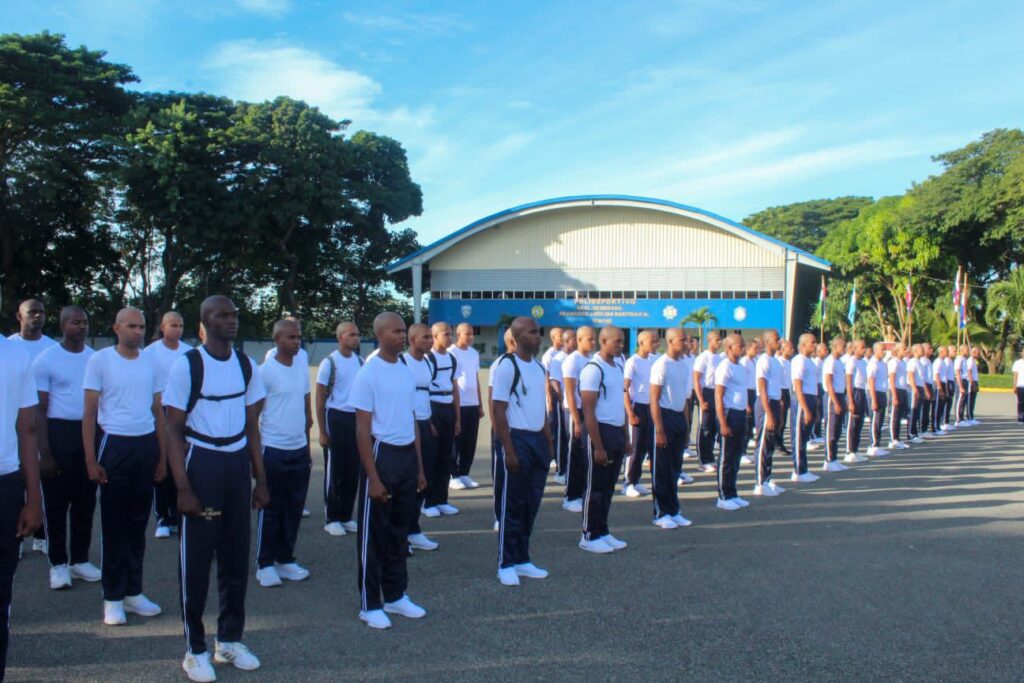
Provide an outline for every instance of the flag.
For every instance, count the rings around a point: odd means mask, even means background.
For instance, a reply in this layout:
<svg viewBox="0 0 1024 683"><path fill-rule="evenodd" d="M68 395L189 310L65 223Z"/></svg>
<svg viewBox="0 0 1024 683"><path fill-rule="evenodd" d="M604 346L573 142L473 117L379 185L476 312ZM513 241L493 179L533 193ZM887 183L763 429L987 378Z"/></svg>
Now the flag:
<svg viewBox="0 0 1024 683"><path fill-rule="evenodd" d="M911 284L908 278L908 282L906 288L905 298L907 313L910 314L912 307L913 300Z"/></svg>
<svg viewBox="0 0 1024 683"><path fill-rule="evenodd" d="M969 297L967 277L966 272L965 272L960 304L960 315L959 326L962 330L966 328L967 318L967 304Z"/></svg>
<svg viewBox="0 0 1024 683"><path fill-rule="evenodd" d="M960 280L961 270L959 266L954 284L953 297L953 308L955 316L959 319L960 311L960 300L961 296L960 285Z"/></svg>
<svg viewBox="0 0 1024 683"><path fill-rule="evenodd" d="M824 276L822 276L820 293L819 298L817 314L822 325L824 325L826 310L827 287Z"/></svg>
<svg viewBox="0 0 1024 683"><path fill-rule="evenodd" d="M856 284L854 281L853 288L851 294L848 313L848 319L851 325L854 325L856 316Z"/></svg>

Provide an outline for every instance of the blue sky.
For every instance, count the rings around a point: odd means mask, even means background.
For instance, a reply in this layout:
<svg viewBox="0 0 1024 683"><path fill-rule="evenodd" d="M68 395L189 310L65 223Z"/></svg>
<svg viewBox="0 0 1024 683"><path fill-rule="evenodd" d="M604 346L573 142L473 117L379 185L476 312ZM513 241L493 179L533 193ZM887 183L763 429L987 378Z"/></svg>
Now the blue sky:
<svg viewBox="0 0 1024 683"><path fill-rule="evenodd" d="M391 135L407 146L413 175L424 189L425 214L409 222L425 244L480 217L520 203L573 194L608 193L653 196L690 204L739 220L763 207L819 197L894 194L938 171L929 156L961 146L993 127L1024 127L1024 2L788 2L765 0L690 0L650 2L424 2L292 0L73 0L62 2L0 0L0 32L54 31L66 34L70 44L107 50L110 59L132 65L147 90L206 91L252 101L287 95L309 101L334 117L353 119L353 126Z"/></svg>

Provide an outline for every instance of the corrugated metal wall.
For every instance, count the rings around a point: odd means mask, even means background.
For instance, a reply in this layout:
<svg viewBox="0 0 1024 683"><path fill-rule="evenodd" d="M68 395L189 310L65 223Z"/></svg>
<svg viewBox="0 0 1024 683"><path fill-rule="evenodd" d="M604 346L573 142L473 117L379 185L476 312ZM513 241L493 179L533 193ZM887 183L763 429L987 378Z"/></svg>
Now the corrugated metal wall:
<svg viewBox="0 0 1024 683"><path fill-rule="evenodd" d="M514 291L545 290L784 290L784 269L780 267L724 268L626 268L580 269L537 268L517 269L507 268L460 270L438 270L432 263L431 278L431 290L510 290Z"/></svg>

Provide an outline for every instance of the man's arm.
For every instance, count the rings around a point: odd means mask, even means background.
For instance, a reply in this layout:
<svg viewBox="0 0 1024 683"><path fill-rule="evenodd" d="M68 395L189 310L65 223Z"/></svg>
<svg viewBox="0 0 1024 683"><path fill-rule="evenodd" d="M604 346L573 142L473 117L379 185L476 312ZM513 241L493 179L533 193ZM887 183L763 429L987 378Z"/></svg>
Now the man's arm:
<svg viewBox="0 0 1024 683"><path fill-rule="evenodd" d="M899 402L898 385L896 381L896 373L891 371L888 375L889 379L889 385L892 389L892 402L893 406L898 406Z"/></svg>
<svg viewBox="0 0 1024 683"><path fill-rule="evenodd" d="M38 403L35 409L35 432L37 439L39 455L39 469L41 477L49 478L57 474L57 466L52 454L48 437L48 401L49 391L38 391Z"/></svg>
<svg viewBox="0 0 1024 683"><path fill-rule="evenodd" d="M856 404L854 398L854 373L850 371L846 371L846 389L847 405L848 409L852 414L856 414Z"/></svg>
<svg viewBox="0 0 1024 683"><path fill-rule="evenodd" d="M494 415L494 429L504 450L504 460L505 466L510 472L514 473L519 471L519 462L518 457L511 439L510 430L507 419L507 410L508 404L506 401L494 400L492 404Z"/></svg>
<svg viewBox="0 0 1024 683"><path fill-rule="evenodd" d="M318 440L321 448L327 448L330 442L328 434L326 411L327 387L316 382L315 389L316 415L319 434Z"/></svg>
<svg viewBox="0 0 1024 683"><path fill-rule="evenodd" d="M828 373L824 375L824 384L828 395L834 407L834 411L837 415L840 414L842 409L839 402L838 397L834 390L833 373Z"/></svg>
<svg viewBox="0 0 1024 683"><path fill-rule="evenodd" d="M583 390L581 396L583 405L582 409L585 423L587 428L588 435L593 444L593 455L595 464L600 465L606 465L608 461L606 452L604 448L599 429L598 421L596 415L596 406L598 398L598 391L593 391Z"/></svg>
<svg viewBox="0 0 1024 683"><path fill-rule="evenodd" d="M89 479L95 483L102 485L107 483L107 476L104 468L98 463L96 449L96 435L98 407L100 392L87 389L85 391L83 421L82 420L83 446L87 470Z"/></svg>
<svg viewBox="0 0 1024 683"><path fill-rule="evenodd" d="M18 439L20 465L25 484L25 501L17 519L16 535L19 539L29 536L42 524L42 498L39 473L39 446L37 440L35 406L19 408L15 426Z"/></svg>
<svg viewBox="0 0 1024 683"><path fill-rule="evenodd" d="M720 431L723 437L728 437L732 436L732 431L727 422L724 401L725 386L716 384L715 391L715 408L719 424Z"/></svg>
<svg viewBox="0 0 1024 683"><path fill-rule="evenodd" d="M155 482L159 482L163 481L167 474L167 454L166 450L167 442L166 428L160 393L154 393L151 405L151 411L154 417L159 451L159 457L153 478Z"/></svg>
<svg viewBox="0 0 1024 683"><path fill-rule="evenodd" d="M871 400L871 408L873 412L877 412L879 407L877 392L875 385L875 380L873 375L869 372L866 384L867 386L868 394Z"/></svg>
<svg viewBox="0 0 1024 683"><path fill-rule="evenodd" d="M792 378L793 389L793 393L795 393L796 399L804 415L804 422L806 426L813 422L813 417L812 412L807 404L805 395L803 391L803 380L799 378Z"/></svg>
<svg viewBox="0 0 1024 683"><path fill-rule="evenodd" d="M576 386L578 379L563 377L565 396L569 409L573 433L573 438L580 438L582 434L582 429L577 417L581 408L576 403Z"/></svg>
<svg viewBox="0 0 1024 683"><path fill-rule="evenodd" d="M202 503L193 490L185 469L184 461L185 457L185 424L187 415L184 411L177 408L168 406L166 410L165 430L167 435L167 443L166 447L169 470L177 489L177 509L182 515L195 516L202 512Z"/></svg>
<svg viewBox="0 0 1024 683"><path fill-rule="evenodd" d="M305 396L305 410L306 428L307 444L310 440L309 437L313 422L311 398L308 392Z"/></svg>
<svg viewBox="0 0 1024 683"><path fill-rule="evenodd" d="M704 399L702 390L703 386L703 373L698 370L694 370L693 375L694 394L697 399L702 411L708 411L708 405Z"/></svg>
<svg viewBox="0 0 1024 683"><path fill-rule="evenodd" d="M774 416L770 406L770 400L768 396L767 378L761 377L756 380L758 387L758 392L765 419L765 427L769 432L773 432L776 428Z"/></svg>
<svg viewBox="0 0 1024 683"><path fill-rule="evenodd" d="M427 486L427 481L425 476L425 472L422 461L421 448L421 439L419 426L415 418L415 412L413 413L414 439L414 446L417 458L418 471L417 480L417 493L424 491Z"/></svg>
<svg viewBox="0 0 1024 683"><path fill-rule="evenodd" d="M368 494L371 499L377 502L386 503L391 496L380 479L374 459L371 434L372 420L372 413L356 409L356 438L361 464L367 476L368 484Z"/></svg>
<svg viewBox="0 0 1024 683"><path fill-rule="evenodd" d="M455 429L454 433L456 436L460 434L461 430L460 405L460 396L457 384L453 383L453 390L452 394L455 419Z"/></svg>
<svg viewBox="0 0 1024 683"><path fill-rule="evenodd" d="M651 417L655 428L655 442L657 446L662 447L667 446L667 437L664 429L662 413L660 405L660 399L663 389L662 385L652 384L650 386L650 403L649 405Z"/></svg>
<svg viewBox="0 0 1024 683"><path fill-rule="evenodd" d="M259 417L263 404L262 400L246 407L246 423L245 427L247 442L249 448L252 474L255 484L252 493L252 508L259 510L266 508L270 501L270 497L263 465L261 439L259 429Z"/></svg>
<svg viewBox="0 0 1024 683"><path fill-rule="evenodd" d="M638 426L641 422L634 412L632 404L629 397L629 389L631 385L631 381L628 377L624 379L624 391L623 398L627 415L628 424L634 426Z"/></svg>
<svg viewBox="0 0 1024 683"><path fill-rule="evenodd" d="M907 381L912 393L914 398L917 399L919 396L920 392L916 384L916 370L908 370L907 375Z"/></svg>

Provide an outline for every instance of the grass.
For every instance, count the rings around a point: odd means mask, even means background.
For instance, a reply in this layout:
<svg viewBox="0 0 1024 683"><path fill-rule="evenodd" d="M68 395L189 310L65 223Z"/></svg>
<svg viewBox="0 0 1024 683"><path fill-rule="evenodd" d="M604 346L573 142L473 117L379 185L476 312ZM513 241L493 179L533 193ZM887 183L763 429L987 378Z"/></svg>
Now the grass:
<svg viewBox="0 0 1024 683"><path fill-rule="evenodd" d="M979 387L983 389L988 388L1013 389L1012 374L999 374L995 375L979 374Z"/></svg>

